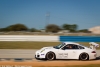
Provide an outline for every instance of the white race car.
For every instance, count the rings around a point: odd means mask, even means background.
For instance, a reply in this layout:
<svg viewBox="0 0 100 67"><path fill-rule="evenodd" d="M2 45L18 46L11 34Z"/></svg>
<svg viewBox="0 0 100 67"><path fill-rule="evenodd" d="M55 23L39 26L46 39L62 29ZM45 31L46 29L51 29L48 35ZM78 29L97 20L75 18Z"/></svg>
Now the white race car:
<svg viewBox="0 0 100 67"><path fill-rule="evenodd" d="M59 45L51 47L44 47L37 51L36 50L35 57L37 59L45 59L49 60L60 59L74 59L85 60L96 59L97 54L95 48L100 46L98 45L100 44L94 43L96 42L91 42L89 43L91 47L87 47L78 43L72 42L64 42Z"/></svg>

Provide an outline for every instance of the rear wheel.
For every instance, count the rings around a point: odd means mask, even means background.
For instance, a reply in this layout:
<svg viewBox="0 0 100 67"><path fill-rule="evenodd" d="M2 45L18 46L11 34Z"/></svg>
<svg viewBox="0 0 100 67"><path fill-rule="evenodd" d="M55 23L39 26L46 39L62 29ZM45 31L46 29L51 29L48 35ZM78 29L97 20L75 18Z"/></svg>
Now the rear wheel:
<svg viewBox="0 0 100 67"><path fill-rule="evenodd" d="M48 52L46 55L46 59L49 60L54 60L55 58L55 54L52 52Z"/></svg>
<svg viewBox="0 0 100 67"><path fill-rule="evenodd" d="M79 60L89 60L89 55L86 53L82 53L81 55L80 53Z"/></svg>

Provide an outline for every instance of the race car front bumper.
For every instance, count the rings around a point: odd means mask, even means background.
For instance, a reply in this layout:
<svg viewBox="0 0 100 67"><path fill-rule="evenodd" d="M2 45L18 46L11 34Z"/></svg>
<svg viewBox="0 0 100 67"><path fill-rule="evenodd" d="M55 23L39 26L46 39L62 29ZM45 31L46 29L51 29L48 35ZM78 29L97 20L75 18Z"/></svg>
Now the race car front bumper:
<svg viewBox="0 0 100 67"><path fill-rule="evenodd" d="M35 58L38 59L45 59L45 54L44 53L40 53L38 50L35 54Z"/></svg>

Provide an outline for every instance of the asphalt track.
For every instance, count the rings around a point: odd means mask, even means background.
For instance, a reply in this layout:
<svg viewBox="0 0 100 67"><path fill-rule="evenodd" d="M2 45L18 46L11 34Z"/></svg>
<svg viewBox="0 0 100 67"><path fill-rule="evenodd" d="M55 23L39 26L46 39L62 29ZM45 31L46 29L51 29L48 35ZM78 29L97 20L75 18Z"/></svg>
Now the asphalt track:
<svg viewBox="0 0 100 67"><path fill-rule="evenodd" d="M19 60L23 59L27 59L34 60L36 58L34 58L36 50L32 49L0 49L0 58L2 59L6 59L4 60L9 59L14 59L18 60L19 58ZM97 52L97 57L99 57L100 55L100 50L95 51Z"/></svg>
<svg viewBox="0 0 100 67"><path fill-rule="evenodd" d="M57 66L55 67L60 66L68 66L83 65L96 64L100 64L100 56L99 58L100 54L100 50L97 50L98 55L96 56L99 57L95 60L86 61L72 60L60 60L48 61L44 60L46 61L41 60L37 60L34 58L35 52L37 50L23 50L19 49L21 50L17 49L16 50L14 49L15 50L11 49L0 49L0 60L1 58L0 62L0 66L4 65L2 66L5 67L22 67L20 66L27 67L39 67L43 66L48 67L49 66L50 67Z"/></svg>

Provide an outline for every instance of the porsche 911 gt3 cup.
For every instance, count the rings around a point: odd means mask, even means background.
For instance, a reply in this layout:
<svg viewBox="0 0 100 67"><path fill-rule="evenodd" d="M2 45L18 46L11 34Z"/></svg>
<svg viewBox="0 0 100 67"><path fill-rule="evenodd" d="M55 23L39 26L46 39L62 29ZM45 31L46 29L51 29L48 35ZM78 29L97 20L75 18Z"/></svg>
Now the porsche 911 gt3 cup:
<svg viewBox="0 0 100 67"><path fill-rule="evenodd" d="M37 59L45 59L49 60L60 59L74 59L85 60L96 59L97 53L96 52L96 48L99 47L99 44L92 42L88 43L90 44L90 47L87 47L78 43L72 42L64 42L59 45L51 47L44 47L37 51L36 50L35 57Z"/></svg>

